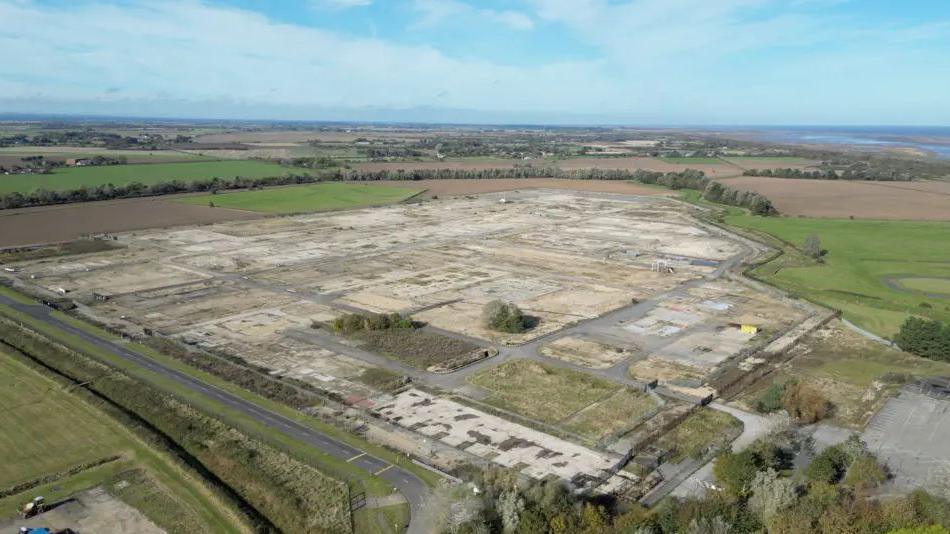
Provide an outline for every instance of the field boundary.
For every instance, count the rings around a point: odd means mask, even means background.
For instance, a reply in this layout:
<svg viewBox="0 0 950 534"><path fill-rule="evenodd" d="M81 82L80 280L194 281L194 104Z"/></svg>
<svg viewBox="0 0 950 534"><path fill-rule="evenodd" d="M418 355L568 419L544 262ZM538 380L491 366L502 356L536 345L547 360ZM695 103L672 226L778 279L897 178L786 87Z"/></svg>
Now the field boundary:
<svg viewBox="0 0 950 534"><path fill-rule="evenodd" d="M70 392L84 398L79 399L105 414L159 455L169 459L175 468L180 469L208 491L212 499L222 499L228 508L226 514L238 519L243 527L251 528L255 525L266 525L271 523L225 483L169 436L133 411L114 401L96 389L91 381L81 381L54 367L39 357L13 344L6 333L0 330L0 345L8 347L15 357L32 368L56 381L70 386ZM0 328L11 327L38 343L63 350L83 360L88 358L16 321L4 312L0 312ZM106 374L117 373L126 375L114 367Z"/></svg>

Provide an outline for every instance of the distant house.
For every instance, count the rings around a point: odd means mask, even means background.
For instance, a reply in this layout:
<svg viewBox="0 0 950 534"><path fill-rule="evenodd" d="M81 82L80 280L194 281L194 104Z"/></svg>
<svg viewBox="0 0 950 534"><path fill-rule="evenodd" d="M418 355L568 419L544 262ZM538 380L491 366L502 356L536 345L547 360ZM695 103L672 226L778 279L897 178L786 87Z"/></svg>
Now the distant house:
<svg viewBox="0 0 950 534"><path fill-rule="evenodd" d="M67 166L85 166L90 165L93 163L91 159L87 158L69 158L64 161Z"/></svg>

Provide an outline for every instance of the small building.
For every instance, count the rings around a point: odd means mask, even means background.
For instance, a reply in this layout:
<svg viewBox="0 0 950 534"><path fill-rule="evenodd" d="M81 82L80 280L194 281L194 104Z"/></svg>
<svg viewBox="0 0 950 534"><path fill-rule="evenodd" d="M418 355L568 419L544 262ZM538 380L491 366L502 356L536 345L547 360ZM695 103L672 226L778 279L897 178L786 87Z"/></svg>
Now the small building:
<svg viewBox="0 0 950 534"><path fill-rule="evenodd" d="M746 314L735 318L736 322L728 324L730 327L737 328L742 333L755 336L763 329L763 320L755 315Z"/></svg>
<svg viewBox="0 0 950 534"><path fill-rule="evenodd" d="M69 158L64 161L67 166L87 166L92 164L92 160L87 158Z"/></svg>
<svg viewBox="0 0 950 534"><path fill-rule="evenodd" d="M740 324L740 331L747 334L754 335L758 333L759 329L758 325L746 324Z"/></svg>

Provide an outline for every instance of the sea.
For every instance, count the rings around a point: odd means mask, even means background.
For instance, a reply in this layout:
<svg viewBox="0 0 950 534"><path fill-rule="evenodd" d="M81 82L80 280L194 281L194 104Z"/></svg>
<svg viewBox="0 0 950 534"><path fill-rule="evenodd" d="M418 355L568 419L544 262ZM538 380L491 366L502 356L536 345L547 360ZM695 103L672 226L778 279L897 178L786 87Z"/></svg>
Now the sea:
<svg viewBox="0 0 950 534"><path fill-rule="evenodd" d="M901 126L776 126L754 128L762 140L783 143L787 143L844 145L869 148L877 147L884 148L910 148L922 150L942 159L950 159L950 127L935 126L925 127Z"/></svg>

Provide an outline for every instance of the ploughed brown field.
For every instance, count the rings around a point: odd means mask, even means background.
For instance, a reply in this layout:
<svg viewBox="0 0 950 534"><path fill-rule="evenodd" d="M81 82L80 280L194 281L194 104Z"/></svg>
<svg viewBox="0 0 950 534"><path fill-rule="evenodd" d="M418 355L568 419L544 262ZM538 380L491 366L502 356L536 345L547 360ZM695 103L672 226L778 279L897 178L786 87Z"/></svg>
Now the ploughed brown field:
<svg viewBox="0 0 950 534"><path fill-rule="evenodd" d="M574 170L594 168L605 169L635 170L639 169L663 172L675 172L691 169L701 170L711 177L735 176L741 174L742 168L725 163L719 164L687 164L669 163L649 157L633 157L599 158L587 157L589 158L575 158L552 161L533 160L529 161L506 159L484 159L473 161L382 162L354 164L355 169L369 171L377 171L407 169L437 170L442 169L473 170L481 170L497 168L511 168L529 163L537 167L541 167L552 164L564 170Z"/></svg>
<svg viewBox="0 0 950 534"><path fill-rule="evenodd" d="M719 180L723 183L741 189L752 190L767 196L782 214L832 218L848 218L927 220L950 220L950 182L880 182L811 180L757 177L739 177Z"/></svg>
<svg viewBox="0 0 950 534"><path fill-rule="evenodd" d="M229 220L259 218L262 214L244 211L191 205L160 198L141 198L48 206L0 211L0 248L72 240L87 234L108 233L181 225L213 223Z"/></svg>
<svg viewBox="0 0 950 534"><path fill-rule="evenodd" d="M579 180L548 178L525 178L523 179L454 179L403 181L385 181L371 182L375 184L426 189L425 195L429 197L436 196L447 196L499 192L538 188L557 189L637 195L656 195L673 194L669 191L659 188L650 187L621 180Z"/></svg>
<svg viewBox="0 0 950 534"><path fill-rule="evenodd" d="M260 218L269 214L175 202L172 196L80 203L9 210L0 210L0 248L74 240L84 235L102 233L115 233L149 228L211 223L229 220ZM621 181L572 180L545 178L524 179L385 181L372 183L401 187L426 188L426 196L447 196L507 191L535 188L566 189L585 191L639 195L671 194L664 190Z"/></svg>

